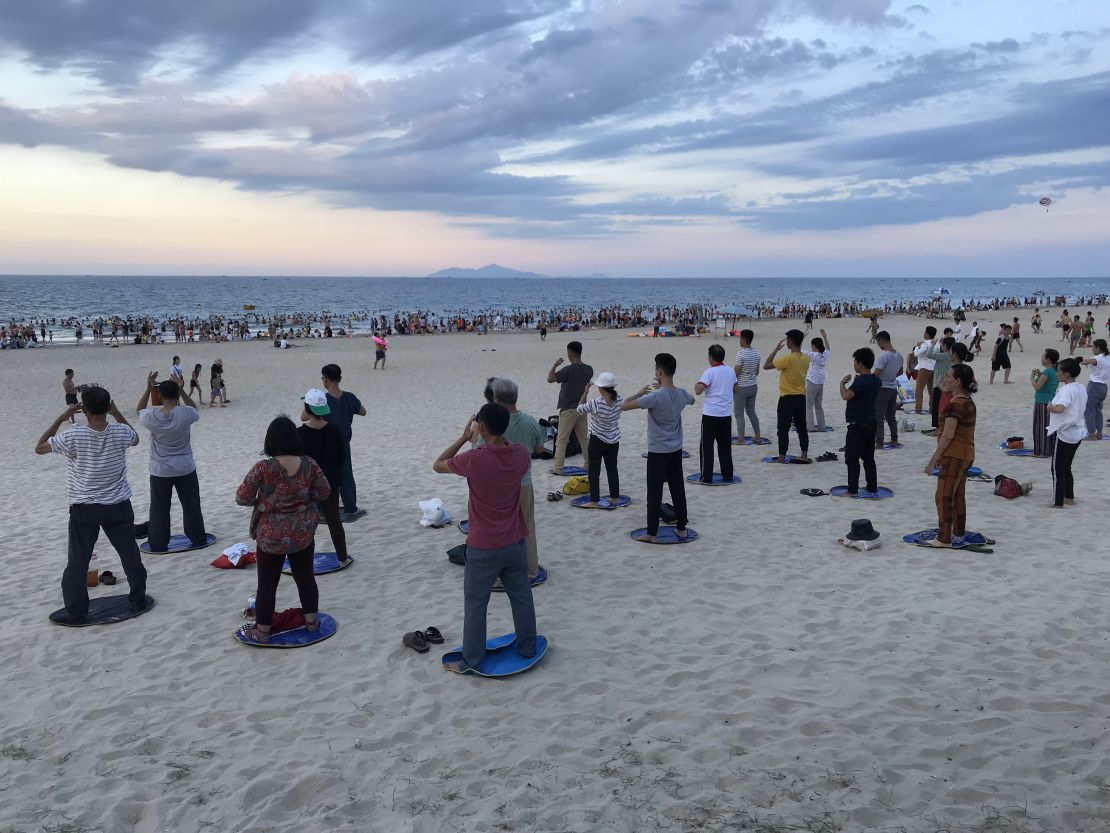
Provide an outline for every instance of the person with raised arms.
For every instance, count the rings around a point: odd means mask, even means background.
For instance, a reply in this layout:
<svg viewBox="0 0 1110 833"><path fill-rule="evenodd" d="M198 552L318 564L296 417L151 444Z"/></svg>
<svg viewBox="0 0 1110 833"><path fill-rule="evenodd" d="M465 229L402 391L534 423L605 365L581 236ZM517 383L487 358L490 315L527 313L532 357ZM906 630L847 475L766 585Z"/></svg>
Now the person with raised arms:
<svg viewBox="0 0 1110 833"><path fill-rule="evenodd" d="M864 471L866 492L875 493L878 489L874 438L877 425L876 400L882 383L872 373L875 357L871 348L863 347L853 353L854 380L850 373L841 379L839 387L841 399L845 401L846 440L845 445L845 456L848 472L848 494L858 495L861 462Z"/></svg>
<svg viewBox="0 0 1110 833"><path fill-rule="evenodd" d="M567 367L561 367L565 360L561 357L555 361L547 376L548 383L560 385L557 407L559 415L553 471L562 475L569 439L572 433L576 434L584 461L584 467L589 468L588 437L588 417L578 413L577 408L584 390L594 375L592 367L582 362L582 343L577 341L570 341L567 346L566 353Z"/></svg>
<svg viewBox="0 0 1110 833"><path fill-rule="evenodd" d="M778 455L773 462L785 463L789 444L789 431L792 424L798 435L801 460L808 460L809 436L806 412L806 377L810 360L800 349L805 336L800 330L792 329L785 334L764 362L763 369L780 371L777 420ZM777 355L784 345L789 349L783 357Z"/></svg>
<svg viewBox="0 0 1110 833"><path fill-rule="evenodd" d="M1075 455L1081 443L1087 437L1085 415L1088 399L1087 390L1077 381L1081 371L1081 363L1070 356L1057 364L1058 386L1052 401L1048 406L1050 417L1048 430L1056 439L1052 462L1052 471L1054 486L1054 500L1051 506L1055 508L1076 504L1072 467Z"/></svg>
<svg viewBox="0 0 1110 833"><path fill-rule="evenodd" d="M1087 386L1087 403L1085 411L1085 420L1088 433L1087 439L1102 440L1104 422L1103 407L1107 392L1107 385L1110 381L1110 358L1106 339L1099 338L1092 341L1092 357L1081 361L1082 365L1091 366L1090 376Z"/></svg>
<svg viewBox="0 0 1110 833"><path fill-rule="evenodd" d="M688 390L675 386L673 381L677 368L677 360L670 353L660 353L655 356L655 384L644 387L624 400L620 410L643 409L647 411L647 438L648 454L646 474L646 499L647 521L646 532L636 539L654 544L658 532L661 513L663 484L668 485L675 512L675 535L680 540L687 538L687 507L682 466L682 447L683 443L682 410L696 401Z"/></svg>
<svg viewBox="0 0 1110 833"><path fill-rule="evenodd" d="M134 611L143 609L146 603L146 572L134 535L134 514L130 498L132 494L127 477L126 452L139 443L139 436L122 415L106 390L99 387L89 387L81 393L81 404L71 404L39 438L34 451L39 455L58 453L67 459L67 494L69 506L68 542L68 562L62 577L62 589L65 611L63 624L82 624L90 613L87 580L88 568L99 533L103 530L119 556L129 585L128 605ZM58 435L61 424L81 411L87 422ZM108 422L107 415L113 416L114 424Z"/></svg>

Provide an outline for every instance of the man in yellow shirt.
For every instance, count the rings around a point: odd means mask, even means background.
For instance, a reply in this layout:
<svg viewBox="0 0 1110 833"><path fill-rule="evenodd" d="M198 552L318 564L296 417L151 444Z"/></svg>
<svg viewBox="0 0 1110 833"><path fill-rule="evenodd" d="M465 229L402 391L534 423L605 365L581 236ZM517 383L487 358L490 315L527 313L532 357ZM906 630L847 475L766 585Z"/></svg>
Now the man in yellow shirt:
<svg viewBox="0 0 1110 833"><path fill-rule="evenodd" d="M773 462L785 463L789 442L789 430L792 423L798 434L801 452L798 461L809 462L808 452L809 440L806 411L806 398L805 381L810 359L800 351L805 336L800 330L792 329L786 333L786 337L779 341L764 363L764 370L776 370L780 371L777 419L778 455ZM784 356L776 356L785 344L789 351Z"/></svg>

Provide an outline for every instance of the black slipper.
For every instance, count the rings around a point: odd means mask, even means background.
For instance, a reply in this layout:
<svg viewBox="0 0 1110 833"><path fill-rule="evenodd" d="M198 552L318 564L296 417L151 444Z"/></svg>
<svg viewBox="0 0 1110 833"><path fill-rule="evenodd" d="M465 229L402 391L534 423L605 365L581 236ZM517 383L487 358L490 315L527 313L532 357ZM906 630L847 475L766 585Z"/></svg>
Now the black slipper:
<svg viewBox="0 0 1110 833"><path fill-rule="evenodd" d="M427 642L433 644L441 644L445 641L440 631L434 627L428 627L423 633L424 636Z"/></svg>
<svg viewBox="0 0 1110 833"><path fill-rule="evenodd" d="M403 644L419 653L426 653L429 649L428 641L423 632L417 631L404 634Z"/></svg>
<svg viewBox="0 0 1110 833"><path fill-rule="evenodd" d="M817 462L836 461L839 459L836 453L830 451L822 454L816 458Z"/></svg>
<svg viewBox="0 0 1110 833"><path fill-rule="evenodd" d="M99 578L99 583L111 586L117 584L117 580L112 572L107 570L100 573Z"/></svg>
<svg viewBox="0 0 1110 833"><path fill-rule="evenodd" d="M813 497L824 496L828 494L828 493L820 489L814 488L807 488L799 490L801 494Z"/></svg>

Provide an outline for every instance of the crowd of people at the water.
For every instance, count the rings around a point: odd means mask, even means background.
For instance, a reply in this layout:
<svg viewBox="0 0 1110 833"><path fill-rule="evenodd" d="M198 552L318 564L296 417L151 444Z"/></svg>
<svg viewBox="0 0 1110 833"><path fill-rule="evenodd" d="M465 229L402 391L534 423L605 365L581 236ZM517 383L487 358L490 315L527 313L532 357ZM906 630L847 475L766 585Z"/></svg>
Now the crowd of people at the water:
<svg viewBox="0 0 1110 833"><path fill-rule="evenodd" d="M645 527L632 533L635 540L648 543L683 543L697 538L688 525L687 482L721 486L736 482L733 447L766 444L755 409L761 372L777 373L776 454L761 459L770 464L809 464L810 433L828 431L822 399L833 345L825 330L811 338L794 326L775 345L757 345L751 328L738 331L740 347L731 364L723 344L708 345L705 366L692 392L676 384L677 358L667 351L654 354L654 383L623 395L617 375L585 363L582 341L571 341L547 371L546 381L559 387L551 453L545 428L518 405L518 385L508 378L487 379L484 405L433 464L434 471L466 477L469 489L469 528L465 554L463 649L455 670L480 670L486 653L486 610L492 589L504 589L512 605L518 655L531 658L538 647L532 588L546 578L536 538L531 459L552 456L556 475L570 475L566 458L580 449L588 486L576 506L610 510L629 502L621 493L619 460L624 414L642 409L646 416ZM209 543L189 433L203 403L202 365L195 364L187 390L180 357L174 355L167 380L149 372L136 408L139 424L150 433L150 510L145 522L135 524L124 455L140 438L103 387L77 384L75 371L67 368L62 384L66 407L38 440L35 452L66 457L69 504L69 560L61 581L65 609L54 616L64 624L81 624L90 615L85 576L101 528L119 554L129 583L128 603L133 613L149 610L145 569L135 541L146 537L148 552L165 552L170 544L169 500L175 491L182 505L187 546L202 547ZM327 523L340 568L350 563L342 524L361 518L351 463L353 417L367 414L357 395L341 389L342 370L330 363L321 369L321 384L304 395L299 427L285 415L270 422L264 441L265 459L253 466L238 489L237 502L253 508L249 535L256 540L258 580L251 623L239 633L248 644L263 645L293 622L311 639L318 629L319 593L314 573L316 524ZM907 354L898 350L873 313L865 333L875 345L852 350L853 371L839 380L838 393L844 403L846 495L877 500L894 494L879 481L876 451L899 449L899 412L929 415L936 444L923 469L936 477L936 528L920 544L943 548L964 547L985 539L967 529L966 486L976 454L976 393L981 382L971 364L986 335L976 320L964 334L959 317L942 330L929 323ZM1054 509L1077 504L1073 462L1083 440L1102 440L1110 358L1106 339L1096 338L1078 314L1060 313L1061 341L1091 349L1087 356L1061 358L1059 349L1047 348L1029 378L1033 389L1032 456L1051 458ZM991 353L990 385L1003 370L1002 384L1011 384L1009 352L1021 342L1021 320L1000 324ZM684 475L683 412L702 398L698 472ZM293 619L274 611L277 587L284 566L292 572L301 601ZM209 368L209 407L229 405L222 361ZM423 653L440 633L433 629L404 635L405 644ZM874 532L867 522L854 544L873 544ZM82 412L87 422L59 434L62 425ZM821 312L799 308L808 330ZM905 373L917 382L910 397L899 385ZM1029 323L1039 333L1040 308ZM799 454L789 454L793 430ZM1089 382L1079 382L1084 367L1089 367ZM662 503L665 485L672 502ZM601 492L602 466L608 482Z"/></svg>

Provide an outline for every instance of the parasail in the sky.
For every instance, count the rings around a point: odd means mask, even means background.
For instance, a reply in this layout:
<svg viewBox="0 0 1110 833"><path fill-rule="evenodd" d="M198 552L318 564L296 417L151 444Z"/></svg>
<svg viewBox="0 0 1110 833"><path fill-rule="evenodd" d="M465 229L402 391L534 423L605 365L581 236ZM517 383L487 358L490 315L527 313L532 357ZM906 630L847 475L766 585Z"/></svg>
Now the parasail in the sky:
<svg viewBox="0 0 1110 833"><path fill-rule="evenodd" d="M1048 210L1052 203L1052 198L1045 196L1039 199L1039 204L1046 209L1047 214Z"/></svg>

